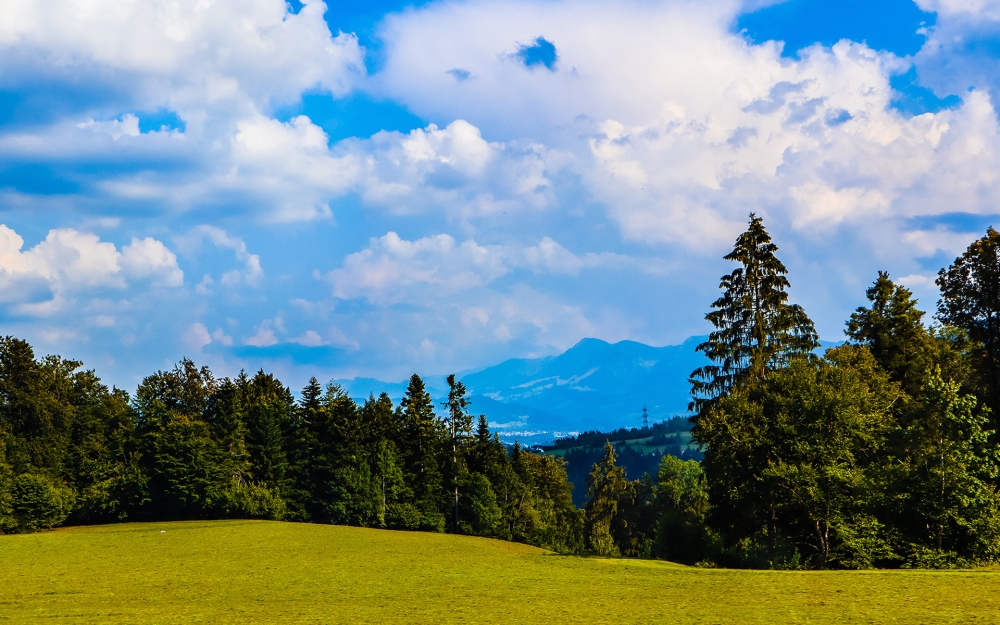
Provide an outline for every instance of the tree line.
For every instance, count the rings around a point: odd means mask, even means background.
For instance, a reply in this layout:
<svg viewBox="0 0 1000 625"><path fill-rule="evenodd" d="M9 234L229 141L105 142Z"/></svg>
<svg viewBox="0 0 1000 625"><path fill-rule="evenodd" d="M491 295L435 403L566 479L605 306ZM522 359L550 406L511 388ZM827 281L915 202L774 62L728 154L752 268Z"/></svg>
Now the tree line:
<svg viewBox="0 0 1000 625"><path fill-rule="evenodd" d="M996 562L1000 555L1000 450L997 429L1000 403L1000 235L992 227L936 278L941 294L933 325L928 326L911 292L881 271L866 294L869 305L860 307L846 320L846 343L817 356L818 336L804 309L788 302L786 271L760 218L751 214L749 225L726 258L739 266L719 283L722 293L706 317L716 328L699 348L713 363L692 373L693 438L705 449L701 466L689 465L670 476L681 485L671 521L677 560L751 566L827 568L968 566Z"/></svg>
<svg viewBox="0 0 1000 625"><path fill-rule="evenodd" d="M323 387L313 378L296 400L289 389L269 373L218 379L189 360L145 378L133 396L102 384L92 371L81 370L81 363L52 356L36 359L29 344L17 338L0 338L0 533L23 532L70 524L147 520L226 518L258 518L472 534L525 542L564 552L578 552L584 543L582 514L573 504L564 466L558 459L530 453L516 444L509 450L490 429L485 415L474 424L463 383L449 377L450 392L440 418L420 376L414 375L401 402L396 406L385 393L359 404L334 383Z"/></svg>
<svg viewBox="0 0 1000 625"><path fill-rule="evenodd" d="M699 348L712 362L692 373L691 434L703 453L701 462L664 455L655 470L630 480L609 437L587 476L585 506L575 507L564 459L501 443L483 414L474 420L463 383L450 376L448 397L436 405L416 374L397 405L385 394L356 403L341 387L312 379L298 397L266 372L220 379L188 360L144 378L134 395L106 386L80 363L55 356L36 358L27 342L11 337L0 338L0 533L27 532L68 524L170 519L257 518L470 534L530 543L561 552L663 558L690 564L781 568L949 567L992 563L1000 559L1000 452L997 433L1000 397L1000 235L993 228L937 276L941 294L932 326L910 292L881 271L866 294L870 305L859 307L846 322L846 342L819 355L816 330L803 307L789 303L787 272L760 218L753 216L728 256L738 267L720 280L721 295L706 316L715 329ZM661 436L683 430L676 421L659 425Z"/></svg>
<svg viewBox="0 0 1000 625"><path fill-rule="evenodd" d="M588 547L596 553L634 555L652 554L682 563L770 568L956 567L996 563L1000 557L1000 330L1000 234L992 228L936 277L941 293L933 325L928 326L911 292L881 271L866 294L869 305L858 308L846 322L846 343L818 354L818 335L803 307L789 303L787 271L761 219L751 213L748 227L725 258L738 266L720 281L721 294L706 317L716 328L699 348L712 362L692 373L692 436L705 453L701 463L664 456L655 482L649 477L628 481L610 442L590 475L586 519Z"/></svg>

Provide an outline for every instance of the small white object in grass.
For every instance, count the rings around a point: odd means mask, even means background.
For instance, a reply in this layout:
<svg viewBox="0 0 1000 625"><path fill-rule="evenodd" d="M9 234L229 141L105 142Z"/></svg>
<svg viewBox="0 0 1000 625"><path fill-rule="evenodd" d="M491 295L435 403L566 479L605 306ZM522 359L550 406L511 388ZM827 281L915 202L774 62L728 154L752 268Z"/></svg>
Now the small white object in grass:
<svg viewBox="0 0 1000 625"><path fill-rule="evenodd" d="M161 533L165 533L165 530L161 530L160 534Z"/></svg>

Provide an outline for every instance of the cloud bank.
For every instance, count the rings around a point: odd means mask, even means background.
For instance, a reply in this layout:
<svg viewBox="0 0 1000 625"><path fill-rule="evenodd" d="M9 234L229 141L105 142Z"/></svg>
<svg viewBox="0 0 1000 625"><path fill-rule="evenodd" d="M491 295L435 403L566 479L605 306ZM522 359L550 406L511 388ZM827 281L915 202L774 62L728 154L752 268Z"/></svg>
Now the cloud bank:
<svg viewBox="0 0 1000 625"><path fill-rule="evenodd" d="M314 0L294 11L281 0L255 0L241 4L77 0L0 6L0 211L0 277L10 326L56 350L72 344L108 362L165 366L183 353L195 354L227 373L266 362L296 379L306 370L397 377L416 370L440 372L485 365L505 357L552 353L588 336L665 344L705 330L702 318L726 265L720 259L752 211L763 215L792 273L793 295L813 313L824 336L834 340L879 268L901 277L932 307L934 274L998 216L998 62L989 44L1000 39L1000 4L919 0L918 7L937 14L921 51L910 57L847 39L787 53L780 41L751 42L732 25L751 5L735 2L627 2L482 0L434 3L384 15L373 27L378 45L370 50L336 24L339 13ZM351 134L352 114L370 125L392 109L422 121L410 128ZM923 109L900 106L899 77L911 75L928 95ZM75 308L88 320L84 330L71 319Z"/></svg>

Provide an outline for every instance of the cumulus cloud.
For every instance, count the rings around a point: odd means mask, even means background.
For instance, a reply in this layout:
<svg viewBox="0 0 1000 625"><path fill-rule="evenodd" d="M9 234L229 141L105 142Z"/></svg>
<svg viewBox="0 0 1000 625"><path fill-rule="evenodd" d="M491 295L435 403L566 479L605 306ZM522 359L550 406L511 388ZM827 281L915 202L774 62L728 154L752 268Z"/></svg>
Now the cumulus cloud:
<svg viewBox="0 0 1000 625"><path fill-rule="evenodd" d="M212 338L209 333L206 327L203 323L197 322L190 325L183 335L182 339L185 346L195 352L200 352L202 348L208 345L212 342Z"/></svg>
<svg viewBox="0 0 1000 625"><path fill-rule="evenodd" d="M385 22L386 68L377 78L382 89L428 117L465 118L496 138L530 136L542 141L545 150L570 154L565 167L579 175L585 191L598 199L627 239L680 245L697 250L719 251L741 228L747 211L762 211L799 230L828 231L878 219L888 220L953 211L992 213L1000 198L994 157L1000 142L993 102L984 92L960 90L965 100L958 108L910 117L894 109L890 77L909 68L908 61L844 40L829 49L814 45L795 60L782 58L776 42L753 45L728 30L739 3L621 3L611 12L602 2L502 2L441 3L391 17ZM559 71L538 73L508 61L505 50L537 32L558 43ZM992 16L993 3L928 2L923 8L941 11L945 22L951 14ZM459 66L477 77L475 81L454 81L446 71ZM996 62L978 63L985 68L997 68Z"/></svg>
<svg viewBox="0 0 1000 625"><path fill-rule="evenodd" d="M323 18L326 6L318 0L308 0L296 15L283 0L252 0L235 4L220 2L172 2L165 0L125 3L110 0L43 0L38 2L3 3L0 9L0 71L8 82L36 81L43 76L52 82L77 80L84 75L128 93L136 104L144 109L168 107L178 112L192 130L204 124L211 110L251 110L269 107L271 100L295 100L303 89L318 87L340 95L348 91L364 73L361 50L353 34L332 36Z"/></svg>
<svg viewBox="0 0 1000 625"><path fill-rule="evenodd" d="M365 297L378 303L396 303L406 296L410 287L416 285L429 286L441 294L483 285L507 272L502 250L496 247L481 246L471 239L460 244L450 235L441 234L412 241L403 240L393 231L370 241L369 248L349 255L344 259L343 266L330 272L327 277L333 285L333 296L343 299Z"/></svg>
<svg viewBox="0 0 1000 625"><path fill-rule="evenodd" d="M183 281L183 273L177 265L176 257L161 242L151 238L133 240L119 252L113 243L102 242L97 235L79 232L69 228L51 230L43 241L23 252L24 239L6 225L0 225L0 279L4 287L6 301L20 303L23 312L49 313L59 308L69 295L104 289L120 290L127 287L126 277L133 280L148 280L152 283L167 286L179 286Z"/></svg>
<svg viewBox="0 0 1000 625"><path fill-rule="evenodd" d="M315 347L327 345L331 342L325 340L318 332L310 329L305 331L302 335L289 339L289 342L299 344L308 347Z"/></svg>
<svg viewBox="0 0 1000 625"><path fill-rule="evenodd" d="M443 212L468 217L478 217L509 211L542 209L554 205L552 176L563 168L569 155L531 141L491 142L484 139L479 128L462 119L457 119L443 128L433 125L406 133L382 132L365 141L347 140L336 146L337 153L352 154L355 160L366 162L364 176L357 182L357 188L366 203L396 213Z"/></svg>
<svg viewBox="0 0 1000 625"><path fill-rule="evenodd" d="M168 286L180 286L183 282L183 273L178 265L176 255L161 242L150 237L142 239L133 238L131 243L122 248L120 264L124 274L138 278L151 278L154 284Z"/></svg>
<svg viewBox="0 0 1000 625"><path fill-rule="evenodd" d="M941 17L947 18L958 15L987 20L1000 21L1000 3L995 0L914 0L922 11L936 13Z"/></svg>
<svg viewBox="0 0 1000 625"><path fill-rule="evenodd" d="M317 127L294 120L284 125L272 118L276 109L297 101L307 89L343 97L365 79L363 53L354 34L331 34L324 18L326 4L310 0L295 14L283 0L252 0L239 4L153 1L124 4L115 0L44 1L0 5L0 88L21 93L40 109L27 126L17 124L0 135L0 167L24 162L53 167L71 160L87 161L92 184L73 193L105 207L133 208L137 202L160 211L208 210L220 206L246 206L261 221L291 221L330 216L329 200L342 194L343 186L330 181L328 168L316 168L315 139L318 131L325 151L326 137ZM18 188L5 190L5 204L37 205L46 200ZM183 131L162 128L155 120L165 114L177 119Z"/></svg>
<svg viewBox="0 0 1000 625"><path fill-rule="evenodd" d="M257 329L255 334L244 339L244 345L256 347L267 347L278 344L279 340L276 336L270 320L265 320Z"/></svg>
<svg viewBox="0 0 1000 625"><path fill-rule="evenodd" d="M333 296L344 300L363 297L374 303L384 305L397 303L405 299L427 301L460 291L482 287L516 269L527 269L534 273L563 274L576 274L585 269L610 268L633 268L648 272L660 271L661 265L656 259L637 259L613 253L588 253L578 256L547 236L534 246L522 247L507 245L480 245L471 239L459 243L449 234L439 234L412 241L403 240L393 231L381 237L371 239L367 249L348 255L343 262L343 266L328 273L325 278L333 284Z"/></svg>

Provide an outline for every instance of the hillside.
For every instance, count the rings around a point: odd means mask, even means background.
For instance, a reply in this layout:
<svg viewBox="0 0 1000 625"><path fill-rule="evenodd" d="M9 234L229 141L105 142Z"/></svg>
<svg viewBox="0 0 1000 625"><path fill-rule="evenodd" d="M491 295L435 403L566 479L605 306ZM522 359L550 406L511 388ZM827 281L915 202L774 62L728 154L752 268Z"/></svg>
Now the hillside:
<svg viewBox="0 0 1000 625"><path fill-rule="evenodd" d="M789 572L694 569L659 561L561 557L524 545L458 536L276 522L218 521L78 527L39 534L0 536L0 622L18 624L58 622L79 624L296 623L513 623L535 622L588 623L887 623L995 622L1000 609L1000 571Z"/></svg>
<svg viewBox="0 0 1000 625"><path fill-rule="evenodd" d="M608 431L624 427L640 426L643 405L647 407L650 422L665 420L679 414L686 414L690 387L687 380L692 371L708 361L694 349L705 337L691 337L679 345L655 347L632 341L612 343L590 338L584 339L562 354L538 359L511 359L494 366L459 376L470 391L473 413L485 413L504 439L533 443L543 443L565 435L596 429ZM355 399L385 391L397 402L405 390L406 382L391 383L365 378L339 381ZM436 398L447 393L443 376L425 377L429 390Z"/></svg>

